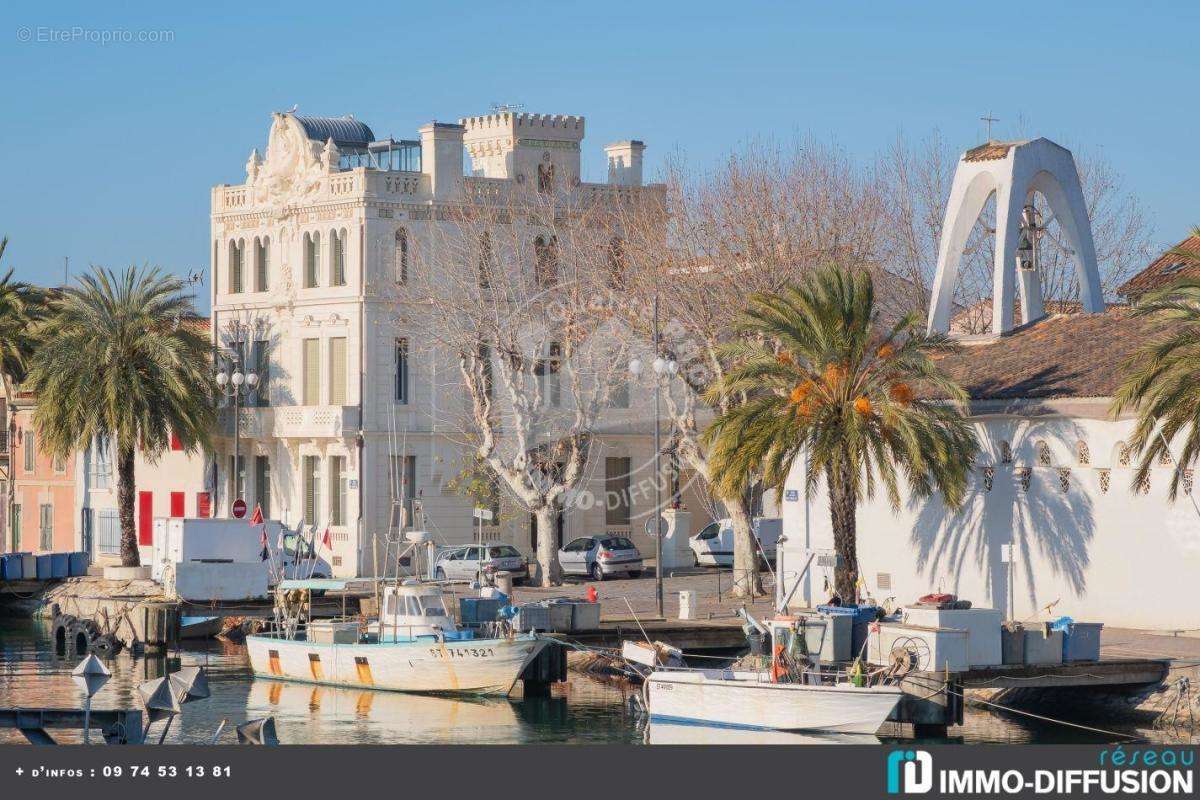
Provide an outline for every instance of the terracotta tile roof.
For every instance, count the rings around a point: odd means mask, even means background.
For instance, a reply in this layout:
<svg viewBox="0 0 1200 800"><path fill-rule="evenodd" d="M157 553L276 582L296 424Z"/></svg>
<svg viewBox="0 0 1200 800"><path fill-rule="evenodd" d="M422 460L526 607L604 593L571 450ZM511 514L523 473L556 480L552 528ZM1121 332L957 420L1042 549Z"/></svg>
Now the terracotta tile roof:
<svg viewBox="0 0 1200 800"><path fill-rule="evenodd" d="M1153 335L1159 324L1146 318L1131 317L1127 308L1113 308L1104 313L1059 315L1046 318L986 343L967 345L958 353L939 358L940 365L963 386L973 400L1111 397L1120 381L1123 361Z"/></svg>
<svg viewBox="0 0 1200 800"><path fill-rule="evenodd" d="M968 150L962 157L962 161L973 162L1003 159L1018 142L999 142L991 141Z"/></svg>
<svg viewBox="0 0 1200 800"><path fill-rule="evenodd" d="M1164 253L1118 288L1118 292L1132 301L1146 293L1166 286L1183 277L1200 277L1200 259L1191 263L1170 251L1180 249L1200 255L1200 236L1192 235Z"/></svg>

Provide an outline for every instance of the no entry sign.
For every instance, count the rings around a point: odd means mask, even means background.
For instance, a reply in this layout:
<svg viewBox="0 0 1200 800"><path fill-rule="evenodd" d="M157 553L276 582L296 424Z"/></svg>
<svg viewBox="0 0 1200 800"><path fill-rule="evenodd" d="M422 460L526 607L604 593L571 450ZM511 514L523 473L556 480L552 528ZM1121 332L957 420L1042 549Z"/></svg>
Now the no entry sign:
<svg viewBox="0 0 1200 800"><path fill-rule="evenodd" d="M234 501L232 508L232 512L235 518L241 519L245 517L247 510L247 505L244 499L239 498Z"/></svg>

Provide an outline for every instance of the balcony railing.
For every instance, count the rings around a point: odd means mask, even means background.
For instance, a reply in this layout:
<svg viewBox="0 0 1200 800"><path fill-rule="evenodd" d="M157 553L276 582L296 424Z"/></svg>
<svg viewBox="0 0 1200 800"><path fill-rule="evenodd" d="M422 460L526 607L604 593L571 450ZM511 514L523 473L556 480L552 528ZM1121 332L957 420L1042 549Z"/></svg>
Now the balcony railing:
<svg viewBox="0 0 1200 800"><path fill-rule="evenodd" d="M359 411L357 406L307 406L305 407L286 407L273 409L274 414L273 435L282 438L339 438L357 433L359 425Z"/></svg>

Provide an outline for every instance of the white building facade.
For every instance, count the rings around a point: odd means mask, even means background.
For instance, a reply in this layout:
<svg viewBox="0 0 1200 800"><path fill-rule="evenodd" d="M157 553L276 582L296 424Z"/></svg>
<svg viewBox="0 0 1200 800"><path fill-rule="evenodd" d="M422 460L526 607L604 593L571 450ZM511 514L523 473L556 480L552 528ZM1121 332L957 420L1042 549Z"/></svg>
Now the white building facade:
<svg viewBox="0 0 1200 800"><path fill-rule="evenodd" d="M330 531L332 572L340 576L371 574L384 547L374 539L397 526L399 505L407 505L411 524L428 529L441 544L468 542L475 536L471 499L448 486L461 469L464 449L446 422L459 411L466 396L456 364L437 363L429 334L407 319L397 289L408 282L431 226L459 199L466 183L481 191L545 180L594 197L642 189L642 142L628 141L608 146L609 183L580 182L580 146L584 132L583 117L503 112L421 127L419 140L377 139L369 127L354 119L274 114L264 159L255 151L247 162L245 184L212 189L212 330L220 359L259 375L259 386L246 394L235 443L232 409L224 410L217 448L216 511L224 516L236 495L263 507L265 517ZM611 411L583 487L600 496L625 474L631 503L615 515L602 505L566 511L562 537L615 530L634 535L643 547L654 548L634 521L653 505L652 493L636 491L637 465L651 462L653 450L643 403L636 397L630 408ZM528 514L508 507L485 534L533 552L533 535ZM240 457L236 487L233 468L235 447ZM464 174L465 153L470 155L471 175ZM695 526L708 518L694 513Z"/></svg>

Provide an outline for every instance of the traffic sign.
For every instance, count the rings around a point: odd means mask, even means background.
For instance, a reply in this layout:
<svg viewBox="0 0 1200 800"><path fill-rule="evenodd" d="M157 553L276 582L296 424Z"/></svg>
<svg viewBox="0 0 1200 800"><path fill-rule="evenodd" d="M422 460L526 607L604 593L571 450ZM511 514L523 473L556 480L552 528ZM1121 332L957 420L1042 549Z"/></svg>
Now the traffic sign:
<svg viewBox="0 0 1200 800"><path fill-rule="evenodd" d="M232 512L235 518L240 519L244 518L247 512L247 505L244 499L239 498L234 501L232 508Z"/></svg>
<svg viewBox="0 0 1200 800"><path fill-rule="evenodd" d="M473 515L474 517L483 521L491 521L495 518L493 512L489 509L477 507L473 509Z"/></svg>

